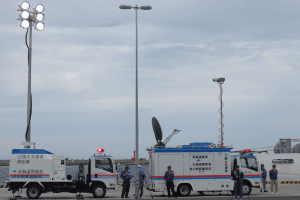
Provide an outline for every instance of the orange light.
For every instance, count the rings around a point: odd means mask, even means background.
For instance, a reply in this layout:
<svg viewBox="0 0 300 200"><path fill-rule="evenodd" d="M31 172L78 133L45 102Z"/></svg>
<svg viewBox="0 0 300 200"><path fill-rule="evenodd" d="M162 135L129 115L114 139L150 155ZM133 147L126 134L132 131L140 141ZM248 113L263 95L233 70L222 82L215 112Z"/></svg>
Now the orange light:
<svg viewBox="0 0 300 200"><path fill-rule="evenodd" d="M104 150L103 148L99 148L98 147L97 152L101 153L105 151Z"/></svg>

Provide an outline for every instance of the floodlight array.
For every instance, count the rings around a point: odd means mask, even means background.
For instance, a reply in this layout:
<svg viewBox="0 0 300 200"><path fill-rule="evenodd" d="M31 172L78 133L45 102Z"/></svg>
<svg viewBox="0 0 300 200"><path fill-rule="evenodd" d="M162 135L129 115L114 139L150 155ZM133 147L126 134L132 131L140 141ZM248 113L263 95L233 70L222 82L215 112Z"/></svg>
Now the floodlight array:
<svg viewBox="0 0 300 200"><path fill-rule="evenodd" d="M30 8L30 4L26 1L23 1L19 7L18 11L22 11L20 15L19 13L19 17L18 20L21 20L20 26L27 29L30 25L30 23L33 23L35 29L41 31L44 29L45 25L42 21L44 20L44 16L43 11L44 11L44 7L42 4L38 4L34 9L33 7L33 12L27 10Z"/></svg>

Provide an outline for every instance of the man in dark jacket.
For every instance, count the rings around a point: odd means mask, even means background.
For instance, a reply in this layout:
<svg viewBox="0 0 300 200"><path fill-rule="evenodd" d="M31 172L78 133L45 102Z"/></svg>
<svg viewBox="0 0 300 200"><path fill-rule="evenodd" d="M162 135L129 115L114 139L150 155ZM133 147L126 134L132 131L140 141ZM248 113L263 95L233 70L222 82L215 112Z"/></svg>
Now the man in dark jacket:
<svg viewBox="0 0 300 200"><path fill-rule="evenodd" d="M264 167L264 164L261 164L261 182L263 186L263 188L261 188L261 193L263 189L265 191L263 192L268 192L266 189L266 183L267 173Z"/></svg>
<svg viewBox="0 0 300 200"><path fill-rule="evenodd" d="M174 185L173 181L174 177L174 173L171 169L171 166L168 166L168 171L165 172L165 176L164 177L166 181L166 184L168 193L168 197L171 197L170 190L171 188L172 192L173 197L175 197L176 198L174 189Z"/></svg>
<svg viewBox="0 0 300 200"><path fill-rule="evenodd" d="M278 180L277 182L278 171L276 169L276 165L271 166L274 168L270 170L269 174L271 182L271 194L273 194L273 187L275 184L275 192L278 196L279 195L278 190Z"/></svg>
<svg viewBox="0 0 300 200"><path fill-rule="evenodd" d="M133 177L128 170L129 170L129 167L127 166L126 165L125 170L122 171L120 176L123 180L123 185L122 183L123 188L122 190L121 199L122 197L123 199L125 194L125 198L130 198L128 196L128 195L130 188L130 179Z"/></svg>
<svg viewBox="0 0 300 200"><path fill-rule="evenodd" d="M239 169L239 165L237 165L235 170L233 174L234 184L235 195L235 199L237 199L237 198L238 192L241 200L242 200L243 196L243 182L244 176L243 171L242 173Z"/></svg>

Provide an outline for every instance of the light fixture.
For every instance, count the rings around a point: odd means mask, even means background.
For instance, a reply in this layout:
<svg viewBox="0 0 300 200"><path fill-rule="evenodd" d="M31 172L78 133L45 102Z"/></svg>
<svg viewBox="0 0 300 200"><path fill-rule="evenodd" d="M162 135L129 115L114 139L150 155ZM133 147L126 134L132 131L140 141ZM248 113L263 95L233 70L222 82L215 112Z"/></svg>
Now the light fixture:
<svg viewBox="0 0 300 200"><path fill-rule="evenodd" d="M23 1L18 7L20 8L17 10L22 12L19 15L18 21L19 19L21 22L20 26L24 28L29 28L30 26L30 31L31 31L31 27L33 27L37 30L41 31L44 29L45 25L45 24L41 22L44 20L44 15L42 12L44 11L44 7L42 4L38 4L34 9L33 7L33 11L30 11L28 10L30 6L28 2L27 1ZM29 33L31 34L31 32Z"/></svg>
<svg viewBox="0 0 300 200"><path fill-rule="evenodd" d="M44 20L44 15L40 13L36 14L36 19L39 23L40 22Z"/></svg>
<svg viewBox="0 0 300 200"><path fill-rule="evenodd" d="M133 8L129 5L120 5L119 8L122 9L130 9Z"/></svg>
<svg viewBox="0 0 300 200"><path fill-rule="evenodd" d="M149 6L141 6L140 9L145 10L151 10L152 8L152 7L148 5Z"/></svg>
<svg viewBox="0 0 300 200"><path fill-rule="evenodd" d="M28 19L30 15L28 11L22 11L21 16L22 19Z"/></svg>
<svg viewBox="0 0 300 200"><path fill-rule="evenodd" d="M44 23L40 22L39 22L37 24L36 22L35 29L36 29L40 31L42 31L44 28Z"/></svg>
<svg viewBox="0 0 300 200"><path fill-rule="evenodd" d="M24 28L28 28L29 26L29 21L27 20L22 20L20 26Z"/></svg>
<svg viewBox="0 0 300 200"><path fill-rule="evenodd" d="M221 78L214 78L213 81L216 82L224 82L225 80L225 78L223 77L219 77Z"/></svg>
<svg viewBox="0 0 300 200"><path fill-rule="evenodd" d="M20 7L22 10L28 10L30 7L29 3L27 1L23 1Z"/></svg>
<svg viewBox="0 0 300 200"><path fill-rule="evenodd" d="M42 13L44 10L44 6L42 4L38 4L35 9L38 13Z"/></svg>

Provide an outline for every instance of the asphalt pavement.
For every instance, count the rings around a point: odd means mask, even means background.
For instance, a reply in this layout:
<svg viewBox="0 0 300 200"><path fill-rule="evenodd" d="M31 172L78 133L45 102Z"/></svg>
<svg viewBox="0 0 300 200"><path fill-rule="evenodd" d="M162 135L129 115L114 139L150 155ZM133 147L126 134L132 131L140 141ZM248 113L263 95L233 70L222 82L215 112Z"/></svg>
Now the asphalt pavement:
<svg viewBox="0 0 300 200"><path fill-rule="evenodd" d="M251 195L247 196L244 196L243 200L286 200L300 200L300 184L288 185L283 185L279 184L279 195L271 195L269 187L267 188L270 192L261 193L258 188L253 188ZM170 198L160 196L163 194L160 192L152 192L150 196L149 190L144 190L144 194L142 199L149 199L160 200L158 199L167 200L197 200L195 199L203 200L207 199L208 200L214 200L212 199L221 200L233 200L234 198L231 193L223 192L220 194L218 193L204 192L204 196L199 195L197 192L192 192L190 196L186 197ZM50 192L48 193L44 193L38 198L41 199L49 200L53 199L57 200L58 199L76 199L76 194L70 193L54 193ZM122 187L117 190L108 190L105 198L102 199L122 199L120 198ZM7 200L12 198L12 193L6 188L2 188L0 191L0 200ZM84 199L95 199L92 194L83 193ZM21 199L27 199L26 190L23 190L21 194L20 193ZM130 191L129 199L133 199L134 189L135 188L131 188Z"/></svg>

